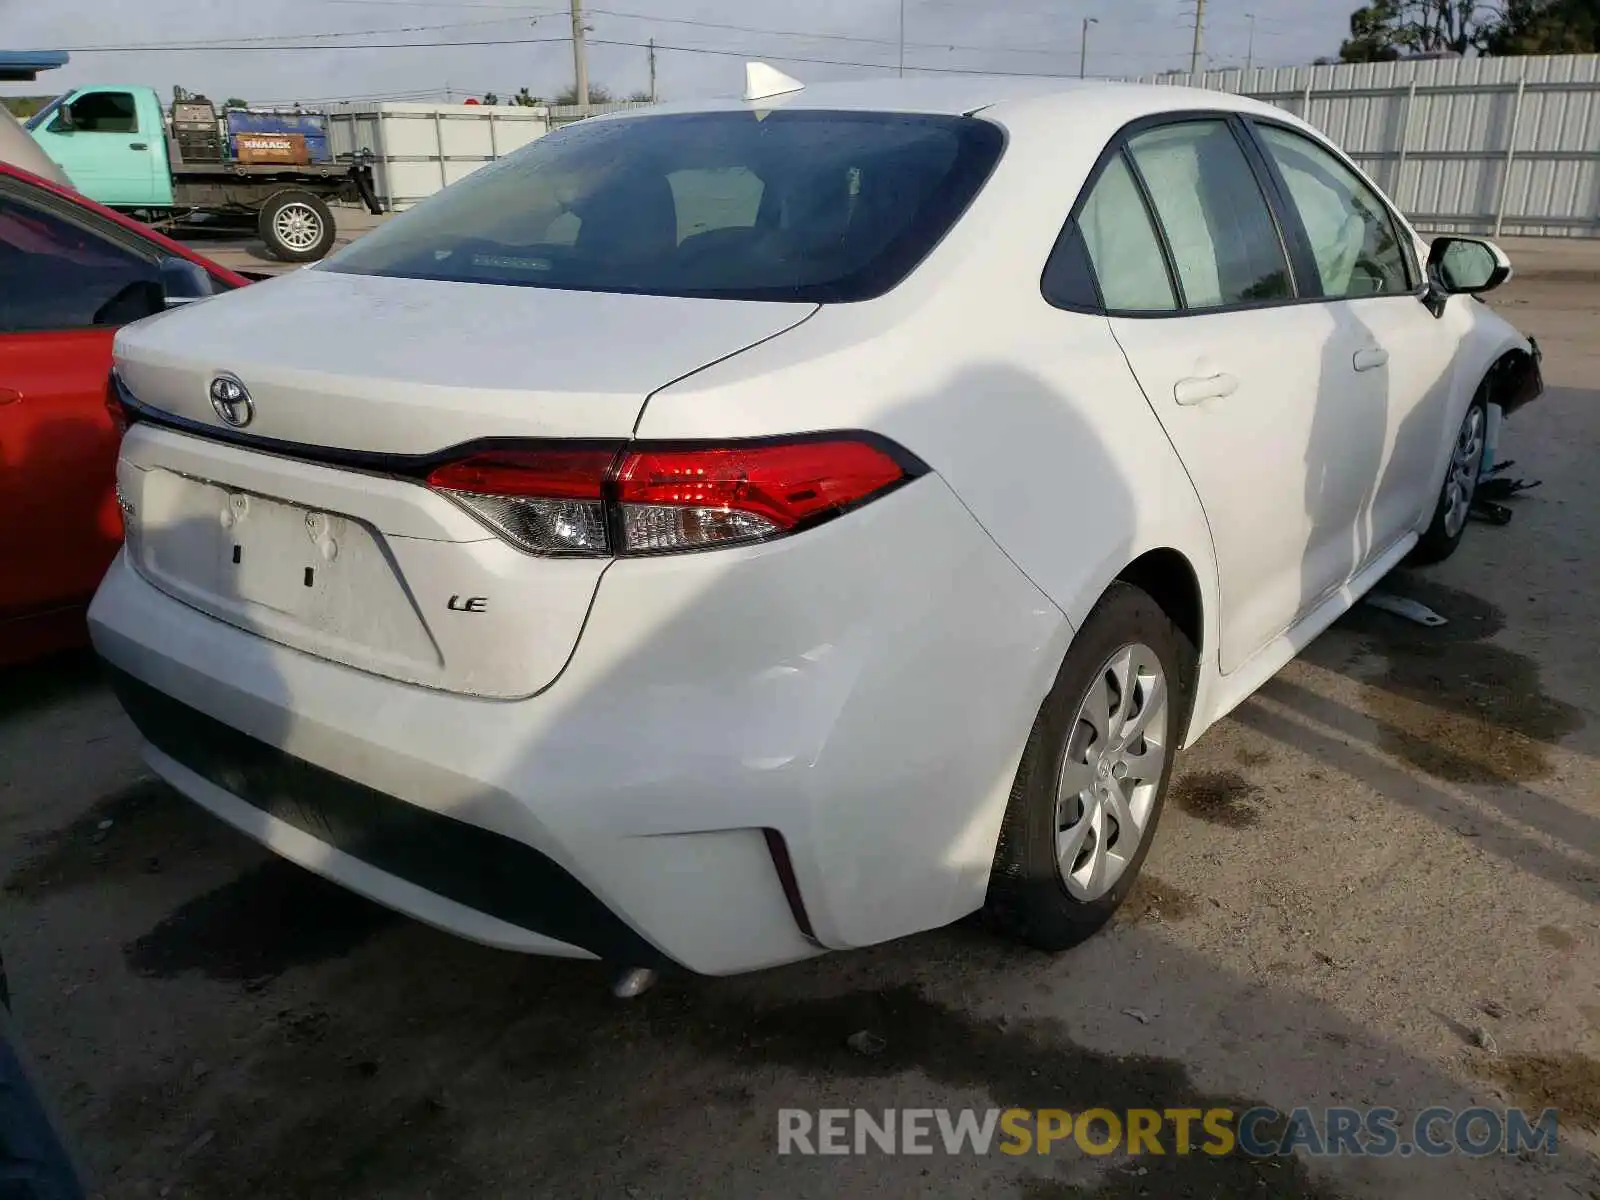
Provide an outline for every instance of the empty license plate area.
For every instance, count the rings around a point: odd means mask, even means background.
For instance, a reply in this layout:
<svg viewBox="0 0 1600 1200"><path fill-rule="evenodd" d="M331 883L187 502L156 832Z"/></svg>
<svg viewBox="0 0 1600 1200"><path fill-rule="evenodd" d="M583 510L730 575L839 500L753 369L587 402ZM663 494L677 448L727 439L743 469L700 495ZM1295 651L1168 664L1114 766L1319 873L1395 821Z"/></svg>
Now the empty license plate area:
<svg viewBox="0 0 1600 1200"><path fill-rule="evenodd" d="M339 568L338 559L342 547L349 550L352 537L351 522L346 518L313 511L242 492L230 492L217 520L223 532L218 544L224 558L217 573L223 592L238 600L264 605L285 613L304 613L314 608ZM366 533L355 526L358 537Z"/></svg>
<svg viewBox="0 0 1600 1200"><path fill-rule="evenodd" d="M301 649L363 667L417 678L439 669L440 653L400 579L380 534L356 517L298 505L289 501L157 468L138 471L136 513L129 523L129 547L142 573L161 589L221 619Z"/></svg>

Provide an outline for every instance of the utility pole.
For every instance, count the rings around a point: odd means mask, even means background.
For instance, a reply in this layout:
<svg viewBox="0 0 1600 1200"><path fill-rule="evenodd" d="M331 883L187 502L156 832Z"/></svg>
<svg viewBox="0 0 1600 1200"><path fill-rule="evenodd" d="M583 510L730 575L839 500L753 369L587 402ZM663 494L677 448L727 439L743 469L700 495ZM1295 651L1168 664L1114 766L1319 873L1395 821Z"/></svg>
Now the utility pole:
<svg viewBox="0 0 1600 1200"><path fill-rule="evenodd" d="M1191 77L1199 71L1203 47L1203 24L1205 4L1205 0L1195 0L1196 7L1193 44L1190 71Z"/></svg>
<svg viewBox="0 0 1600 1200"><path fill-rule="evenodd" d="M1083 19L1080 46L1080 66L1079 79L1086 78L1087 45L1089 26L1099 22L1096 18L1087 17Z"/></svg>
<svg viewBox="0 0 1600 1200"><path fill-rule="evenodd" d="M575 99L579 107L580 118L590 116L588 75L586 58L585 31L581 6L582 0L571 0L572 39L575 71Z"/></svg>
<svg viewBox="0 0 1600 1200"><path fill-rule="evenodd" d="M899 44L898 75L903 78L904 72L905 44L905 0L900 0L899 7Z"/></svg>
<svg viewBox="0 0 1600 1200"><path fill-rule="evenodd" d="M657 101L657 78L655 40L652 36L648 43L649 83L649 96L652 103Z"/></svg>
<svg viewBox="0 0 1600 1200"><path fill-rule="evenodd" d="M1256 18L1253 13L1245 14L1249 22L1249 39L1247 55L1246 73L1247 77L1253 69L1253 60L1255 36Z"/></svg>

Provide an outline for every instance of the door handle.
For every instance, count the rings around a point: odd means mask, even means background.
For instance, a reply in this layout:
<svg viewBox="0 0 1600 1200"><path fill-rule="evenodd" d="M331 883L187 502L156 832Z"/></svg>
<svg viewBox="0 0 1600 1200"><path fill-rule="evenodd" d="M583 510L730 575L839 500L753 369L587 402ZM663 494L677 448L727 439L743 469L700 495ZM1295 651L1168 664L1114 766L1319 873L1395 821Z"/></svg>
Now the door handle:
<svg viewBox="0 0 1600 1200"><path fill-rule="evenodd" d="M134 143L130 143L130 149L136 151L144 151L148 149L148 144L143 142L136 142Z"/></svg>
<svg viewBox="0 0 1600 1200"><path fill-rule="evenodd" d="M0 406L16 403L21 401L23 397L21 392L13 389L5 388L0 388Z"/></svg>
<svg viewBox="0 0 1600 1200"><path fill-rule="evenodd" d="M1178 380L1174 387L1174 399L1179 406L1193 406L1210 399L1223 399L1237 392L1239 381L1235 376L1224 372L1206 377L1191 377Z"/></svg>
<svg viewBox="0 0 1600 1200"><path fill-rule="evenodd" d="M1353 367L1358 372L1364 372L1380 368L1386 365L1389 359L1389 353L1381 348L1367 348L1356 351L1353 356Z"/></svg>

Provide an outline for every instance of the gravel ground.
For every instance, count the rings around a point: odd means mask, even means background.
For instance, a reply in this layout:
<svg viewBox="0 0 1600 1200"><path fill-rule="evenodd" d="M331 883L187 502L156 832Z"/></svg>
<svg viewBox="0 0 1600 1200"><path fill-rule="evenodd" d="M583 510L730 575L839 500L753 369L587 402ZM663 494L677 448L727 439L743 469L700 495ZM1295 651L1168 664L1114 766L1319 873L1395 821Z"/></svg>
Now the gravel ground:
<svg viewBox="0 0 1600 1200"><path fill-rule="evenodd" d="M1511 286L1499 303L1546 346L1550 394L1509 426L1503 451L1545 486L1518 501L1510 528L1475 527L1456 560L1385 585L1436 607L1451 623L1431 631L1366 608L1351 614L1185 757L1141 890L1111 929L1073 954L1055 959L1013 948L970 925L741 979L669 982L629 1005L610 1001L599 967L516 957L459 942L378 909L264 853L176 797L141 767L131 730L86 657L0 677L0 928L19 1021L104 1196L316 1198L566 1195L619 1197L980 1196L1011 1197L1600 1197L1600 644L1595 637L1600 511L1588 481L1600 435L1600 285L1535 281ZM780 1107L1233 1107L1272 1105L1558 1105L1563 1111L1559 1156L1285 1160L1195 1157L778 1158L774 1147ZM846 1043L862 1029L882 1036L881 1053L861 1054Z"/></svg>

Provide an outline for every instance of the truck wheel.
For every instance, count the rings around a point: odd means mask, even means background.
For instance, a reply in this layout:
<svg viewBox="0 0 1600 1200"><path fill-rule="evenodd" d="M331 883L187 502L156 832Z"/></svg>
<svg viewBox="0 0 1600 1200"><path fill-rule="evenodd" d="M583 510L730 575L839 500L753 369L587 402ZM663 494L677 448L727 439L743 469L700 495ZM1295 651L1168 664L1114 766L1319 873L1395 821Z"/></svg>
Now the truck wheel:
<svg viewBox="0 0 1600 1200"><path fill-rule="evenodd" d="M310 192L292 189L279 192L270 197L261 210L258 223L258 231L269 252L281 260L291 262L311 262L323 258L333 246L336 235L334 218L328 206L318 197Z"/></svg>

